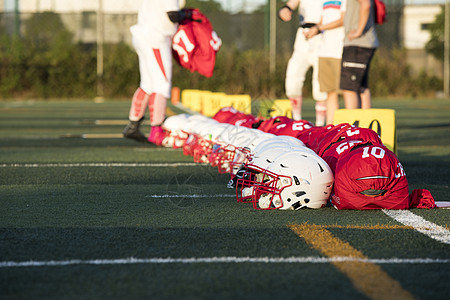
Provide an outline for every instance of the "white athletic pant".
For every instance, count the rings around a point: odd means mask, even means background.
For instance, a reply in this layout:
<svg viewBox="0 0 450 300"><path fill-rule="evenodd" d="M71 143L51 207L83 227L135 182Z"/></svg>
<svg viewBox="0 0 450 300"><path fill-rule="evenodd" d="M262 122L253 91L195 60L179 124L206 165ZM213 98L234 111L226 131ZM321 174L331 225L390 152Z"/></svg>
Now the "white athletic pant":
<svg viewBox="0 0 450 300"><path fill-rule="evenodd" d="M152 40L151 38L144 35L136 25L131 28L133 45L139 57L140 81L140 87L148 94L156 93L162 95L167 98L170 98L172 83L172 54L171 49L172 41L171 37L160 38L159 41Z"/></svg>
<svg viewBox="0 0 450 300"><path fill-rule="evenodd" d="M327 99L327 93L321 92L318 79L318 50L321 40L321 34L317 35L310 40L306 40L303 34L303 30L308 30L299 27L296 34L293 53L287 65L285 84L285 89L286 95L290 98L297 98L301 96L306 74L309 68L313 66L312 85L312 90L313 98L317 101L323 101Z"/></svg>

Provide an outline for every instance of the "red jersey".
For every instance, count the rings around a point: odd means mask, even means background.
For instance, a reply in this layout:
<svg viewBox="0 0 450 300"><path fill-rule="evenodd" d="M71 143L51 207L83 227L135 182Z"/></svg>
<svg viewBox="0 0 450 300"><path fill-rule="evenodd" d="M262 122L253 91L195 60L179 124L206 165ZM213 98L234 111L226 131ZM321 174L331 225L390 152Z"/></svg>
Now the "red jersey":
<svg viewBox="0 0 450 300"><path fill-rule="evenodd" d="M288 123L280 124L276 126L270 130L270 133L277 135L282 135L296 137L302 132L312 128L315 126L310 122L305 120L296 120L298 121L293 121Z"/></svg>
<svg viewBox="0 0 450 300"><path fill-rule="evenodd" d="M291 126L293 122L293 120L289 119L290 120L284 119L286 120L280 120L280 122L273 123L271 127L266 131L269 133L271 133L275 135L280 135L280 131L281 132L284 130L288 130Z"/></svg>
<svg viewBox="0 0 450 300"><path fill-rule="evenodd" d="M229 123L229 119L230 120L234 119L236 114L240 112L235 109L236 108L229 106L231 107L224 107L219 110L212 118L217 121L221 123Z"/></svg>
<svg viewBox="0 0 450 300"><path fill-rule="evenodd" d="M424 208L428 209L435 208L437 207L433 197L430 191L425 189L414 189L411 194L410 197L410 208Z"/></svg>
<svg viewBox="0 0 450 300"><path fill-rule="evenodd" d="M257 129L258 129L264 132L270 132L270 130L275 129L275 127L280 125L283 124L288 124L292 122L293 122L293 120L287 117L283 116L278 116L265 120L261 122Z"/></svg>
<svg viewBox="0 0 450 300"><path fill-rule="evenodd" d="M333 128L333 125L327 125L329 126L321 127L314 127L310 129L303 134L297 137L304 142L306 146L313 150L325 134L332 128Z"/></svg>
<svg viewBox="0 0 450 300"><path fill-rule="evenodd" d="M206 77L211 77L215 66L216 54L219 50L222 44L221 40L213 29L211 24L207 17L201 13L199 9L185 9L192 12L192 19L184 19L179 25L178 29L173 38L172 45L172 51L174 59L183 67L193 72L197 71L197 72Z"/></svg>
<svg viewBox="0 0 450 300"><path fill-rule="evenodd" d="M332 204L338 209L409 209L409 195L408 184L405 173L401 164L395 154L383 145L371 145L369 146L357 147L339 159L336 166L334 192L332 196Z"/></svg>
<svg viewBox="0 0 450 300"><path fill-rule="evenodd" d="M377 133L371 129L366 128L355 127L345 123L337 125L328 131L318 142L316 149L312 149L321 157L325 150L333 144L342 140L359 140L365 142L369 142L374 145L382 144L381 139Z"/></svg>
<svg viewBox="0 0 450 300"><path fill-rule="evenodd" d="M242 117L234 122L234 125L239 126L250 128L253 128L253 124L257 123L260 119L250 114L249 114L242 116Z"/></svg>
<svg viewBox="0 0 450 300"><path fill-rule="evenodd" d="M355 147L364 143L364 142L356 140L344 140L333 144L327 149L324 152L321 156L327 163L330 167L333 172L333 174L335 174L336 166L339 159L349 153L349 151Z"/></svg>
<svg viewBox="0 0 450 300"><path fill-rule="evenodd" d="M226 123L238 126L246 127L251 128L253 124L258 122L260 120L254 116L250 114L246 114L237 110L233 107L224 107L219 110L213 117L213 119L221 123Z"/></svg>

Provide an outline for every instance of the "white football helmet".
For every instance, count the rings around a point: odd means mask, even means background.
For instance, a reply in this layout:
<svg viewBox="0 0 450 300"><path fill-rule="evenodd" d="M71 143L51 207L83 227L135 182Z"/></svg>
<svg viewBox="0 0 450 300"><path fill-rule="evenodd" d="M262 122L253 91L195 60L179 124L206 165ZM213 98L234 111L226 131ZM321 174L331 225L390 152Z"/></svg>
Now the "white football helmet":
<svg viewBox="0 0 450 300"><path fill-rule="evenodd" d="M252 201L255 209L285 209L295 210L303 208L320 208L326 205L330 197L334 179L332 172L327 163L316 154L309 151L290 151L278 156L271 162L259 167L257 160L255 165L250 167L256 175L242 179L242 185L248 189L242 191L242 194L247 196L251 193Z"/></svg>
<svg viewBox="0 0 450 300"><path fill-rule="evenodd" d="M258 133L257 134L256 138L251 141L247 146L248 147L250 152L253 152L258 145L264 141L266 141L272 138L276 137L274 134L263 132L259 130L254 130Z"/></svg>
<svg viewBox="0 0 450 300"><path fill-rule="evenodd" d="M283 153L296 150L300 151L313 152L300 141L294 138L291 140L270 134L270 137L260 140L252 145L253 150L247 153L245 160L245 164L238 169L235 173L239 177L231 179L227 186L230 188L242 188L242 186L237 184L237 180L240 178L250 176L246 173L248 169L251 173L255 173L250 169L254 168L261 169L259 168L265 169L267 163L271 163L276 157ZM239 192L237 192L239 202Z"/></svg>
<svg viewBox="0 0 450 300"><path fill-rule="evenodd" d="M271 147L266 147L260 150L254 155L249 156L247 163L242 166L236 173L235 177L230 180L227 186L230 188L236 188L237 202L247 202L252 200L252 193L249 191L253 191L253 185L269 180L267 176L266 171L271 164L275 162L277 157L293 151L293 148L287 147L285 143L278 143L276 144L272 144ZM298 149L299 152L304 150L302 149ZM304 151L309 151L305 147Z"/></svg>
<svg viewBox="0 0 450 300"><path fill-rule="evenodd" d="M284 141L290 145L293 146L297 146L297 145L301 146L305 146L305 145L302 141L297 138L290 136L282 135L278 135L280 136L276 136L276 140L277 139L281 141Z"/></svg>
<svg viewBox="0 0 450 300"><path fill-rule="evenodd" d="M186 155L194 156L194 152L195 152L197 148L201 147L203 139L202 135L206 129L204 129L218 123L217 121L202 115L193 115L188 118L188 121L185 127L185 130L189 135L185 142L183 146L183 153Z"/></svg>
<svg viewBox="0 0 450 300"><path fill-rule="evenodd" d="M284 148L288 151L293 151L299 149L302 151L308 151L314 153L313 151L305 146L303 142L295 138L287 136L274 136L274 137L262 141L254 147L254 149L249 154L248 160L251 161L253 158L253 156L262 156L261 152L265 152L271 148Z"/></svg>
<svg viewBox="0 0 450 300"><path fill-rule="evenodd" d="M240 150L244 149L246 144L256 136L255 130L249 128L238 126L232 125L234 127L230 128L220 136L223 141L222 146L218 149L218 153L220 153L218 168L220 173L230 173L232 170L232 163L235 159L236 155Z"/></svg>
<svg viewBox="0 0 450 300"><path fill-rule="evenodd" d="M222 146L221 137L222 133L228 130L229 127L233 125L219 122L215 124L214 123L209 126L203 130L200 134L202 136L202 140L201 147L199 147L197 155L203 156L203 162L209 162L213 166L217 166L218 161L217 156L217 149Z"/></svg>
<svg viewBox="0 0 450 300"><path fill-rule="evenodd" d="M167 147L179 148L183 146L189 134L184 130L189 119L190 115L188 114L180 114L167 117L161 126L165 133L165 137L164 137L162 142L162 146Z"/></svg>
<svg viewBox="0 0 450 300"><path fill-rule="evenodd" d="M204 163L209 161L209 156L213 151L213 147L221 133L224 131L227 125L218 122L212 119L202 123L197 130L198 142L194 150L194 161Z"/></svg>
<svg viewBox="0 0 450 300"><path fill-rule="evenodd" d="M231 156L231 160L229 161L230 165L230 173L234 176L241 166L243 164L247 162L248 154L251 152L249 147L252 141L258 138L259 135L257 130L253 129L249 129L241 133L236 139L232 141L234 148L234 152Z"/></svg>

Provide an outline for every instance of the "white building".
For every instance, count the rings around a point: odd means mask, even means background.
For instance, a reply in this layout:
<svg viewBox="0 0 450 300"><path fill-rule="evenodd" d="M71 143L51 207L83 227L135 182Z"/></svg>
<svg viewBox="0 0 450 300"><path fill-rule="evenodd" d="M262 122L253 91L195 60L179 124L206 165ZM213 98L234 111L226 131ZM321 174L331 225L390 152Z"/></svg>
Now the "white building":
<svg viewBox="0 0 450 300"><path fill-rule="evenodd" d="M61 15L61 19L65 25L74 35L74 40L86 43L96 43L98 37L97 32L97 20L98 12L101 11L104 17L104 42L109 43L126 42L131 44L131 35L129 28L136 23L138 10L141 4L142 0L0 0L0 9L6 12L11 13L15 11L17 2L21 21L23 22L35 13L51 12L56 13Z"/></svg>
<svg viewBox="0 0 450 300"><path fill-rule="evenodd" d="M441 13L441 5L424 5L409 5L404 7L403 12L403 45L407 50L407 62L411 65L412 69L418 72L424 70L429 74L435 75L439 77L443 77L443 66L442 62L438 60L431 55L426 53L425 48L426 43L430 40L431 36L429 30L427 30L430 24L434 23L437 15Z"/></svg>
<svg viewBox="0 0 450 300"><path fill-rule="evenodd" d="M441 11L441 6L437 5L419 5L415 6L405 6L403 11L404 37L404 44L405 48L410 49L423 49L425 45L430 39L430 34L427 29L430 24L434 23L436 17Z"/></svg>
<svg viewBox="0 0 450 300"><path fill-rule="evenodd" d="M20 13L29 13L50 11L58 13L71 13L91 11L97 11L101 2L105 13L136 13L141 3L141 0L18 0ZM13 10L16 0L0 0L0 7L6 10Z"/></svg>
<svg viewBox="0 0 450 300"><path fill-rule="evenodd" d="M132 38L128 28L136 22L136 15L142 0L0 0L0 11L13 12L17 2L19 6L19 11L24 19L36 12L52 12L59 13L65 25L74 35L75 40L87 43L95 43L97 38L96 27L97 13L100 7L104 14L104 34L105 42L112 43L123 41L130 43ZM402 23L403 32L402 33L403 41L402 45L408 50L407 58L414 71L424 70L442 77L442 64L431 56L426 54L424 48L431 36L426 26L434 22L436 15L440 13L441 7L438 3L444 4L444 0L407 0L403 10ZM240 0L232 0L234 4ZM389 26L389 22L381 26Z"/></svg>

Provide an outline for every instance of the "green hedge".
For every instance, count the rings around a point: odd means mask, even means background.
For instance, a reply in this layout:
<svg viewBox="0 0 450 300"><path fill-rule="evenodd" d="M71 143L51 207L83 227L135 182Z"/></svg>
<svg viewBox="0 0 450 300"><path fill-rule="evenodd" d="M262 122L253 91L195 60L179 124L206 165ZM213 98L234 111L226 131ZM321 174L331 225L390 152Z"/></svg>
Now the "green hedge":
<svg viewBox="0 0 450 300"><path fill-rule="evenodd" d="M5 99L16 98L66 98L71 97L92 98L97 95L97 74L96 49L95 45L74 44L72 33L65 29L58 15L51 13L35 14L25 23L22 36L9 35L5 33L0 36L0 97ZM173 84L183 89L201 89L232 94L249 94L255 99L284 98L284 81L286 65L291 53L285 53L277 57L275 73L269 72L269 58L266 50L256 50L242 51L225 46L218 53L213 78L206 78L196 73L191 73L175 64L173 72ZM433 95L442 89L442 81L435 77L427 76L424 72L414 76L406 62L405 50L400 49L388 50L378 49L371 66L370 85L373 96L426 96ZM108 98L130 98L139 83L139 75L137 55L129 45L122 43L104 45L104 96ZM310 75L309 71L305 92L306 97L311 94Z"/></svg>

